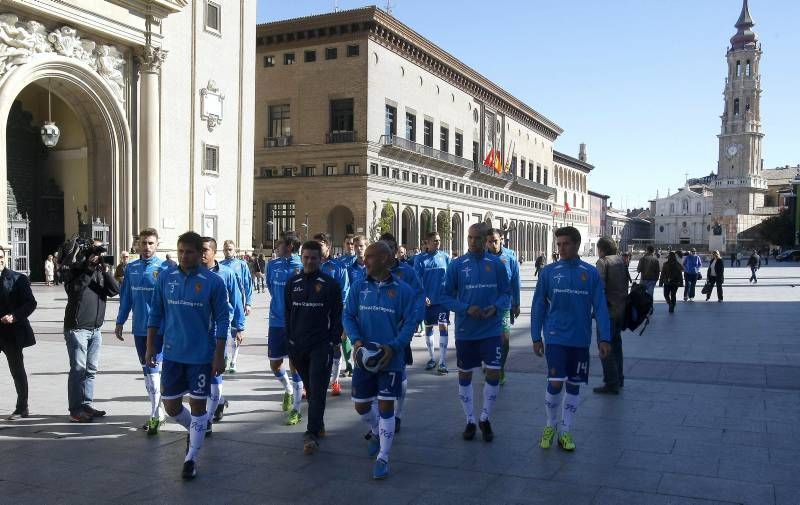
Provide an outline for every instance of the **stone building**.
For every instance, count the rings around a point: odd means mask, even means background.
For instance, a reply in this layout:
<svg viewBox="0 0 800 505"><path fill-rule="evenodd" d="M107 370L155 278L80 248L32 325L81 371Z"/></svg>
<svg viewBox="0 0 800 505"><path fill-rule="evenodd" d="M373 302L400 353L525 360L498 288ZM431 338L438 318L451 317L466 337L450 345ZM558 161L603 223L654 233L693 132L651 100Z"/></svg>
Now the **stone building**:
<svg viewBox="0 0 800 505"><path fill-rule="evenodd" d="M284 230L295 229L308 236L321 231L329 231L338 247L346 233L363 233L374 239L382 229L394 232L400 243L414 250L429 229L442 232L444 249L459 255L466 250L466 228L477 222L486 222L507 231L508 242L525 260L551 250L555 207L564 202L554 197L557 190L567 190L567 198L578 202L574 215L587 222L586 175L592 166L583 161L554 153L554 142L563 129L384 11L373 7L263 24L257 27L256 117L255 134L254 243L269 249ZM499 158L499 172L483 164L495 152Z"/></svg>
<svg viewBox="0 0 800 505"><path fill-rule="evenodd" d="M108 241L113 255L131 247L140 227L158 228L164 249L174 249L177 235L189 229L221 238L232 238L248 248L251 235L253 129L255 0L224 2L220 0L61 0L4 0L0 8L0 118L7 123L0 131L0 180L7 183L0 195L0 243L12 246L13 268L31 272L34 279L41 278L43 261L63 240L80 231ZM56 139L50 121L61 131L53 147L44 146Z"/></svg>
<svg viewBox="0 0 800 505"><path fill-rule="evenodd" d="M702 250L707 250L713 224L713 194L709 187L703 184L690 185L688 181L685 186L676 192L663 198L657 198L651 202L654 225L653 243L658 247L683 246L693 246Z"/></svg>
<svg viewBox="0 0 800 505"><path fill-rule="evenodd" d="M588 256L597 256L596 245L598 240L602 237L606 235L607 225L608 200L611 197L592 191L588 191L589 213L588 235L584 240L588 247L586 254Z"/></svg>

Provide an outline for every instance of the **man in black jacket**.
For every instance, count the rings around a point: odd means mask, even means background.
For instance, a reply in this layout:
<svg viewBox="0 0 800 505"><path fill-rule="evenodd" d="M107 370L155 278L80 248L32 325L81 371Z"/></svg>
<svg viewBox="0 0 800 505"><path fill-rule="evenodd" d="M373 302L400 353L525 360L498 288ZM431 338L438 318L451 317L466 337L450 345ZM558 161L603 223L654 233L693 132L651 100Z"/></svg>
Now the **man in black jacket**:
<svg viewBox="0 0 800 505"><path fill-rule="evenodd" d="M77 258L70 266L64 285L68 298L64 320L64 335L69 356L70 368L68 379L68 394L70 422L88 423L95 417L103 417L105 412L92 407L95 375L98 369L100 349L102 341L100 329L104 321L107 298L119 294L119 285L109 271L106 264L102 260L103 249L100 243L95 242L90 252L77 254Z"/></svg>
<svg viewBox="0 0 800 505"><path fill-rule="evenodd" d="M322 248L317 241L307 241L302 247L303 272L295 275L286 282L285 293L285 319L289 358L306 386L309 406L307 430L304 435L304 453L311 454L318 449L318 439L324 432L324 414L327 390L331 371L334 347L341 343L342 327L342 307L341 288L335 279L319 270L322 257Z"/></svg>
<svg viewBox="0 0 800 505"><path fill-rule="evenodd" d="M27 277L6 267L6 251L0 246L0 352L6 355L10 371L13 378L17 395L16 407L13 413L9 416L8 420L28 417L28 385L22 350L35 344L34 334L29 323L28 318L36 308L37 303L32 293L29 281Z"/></svg>

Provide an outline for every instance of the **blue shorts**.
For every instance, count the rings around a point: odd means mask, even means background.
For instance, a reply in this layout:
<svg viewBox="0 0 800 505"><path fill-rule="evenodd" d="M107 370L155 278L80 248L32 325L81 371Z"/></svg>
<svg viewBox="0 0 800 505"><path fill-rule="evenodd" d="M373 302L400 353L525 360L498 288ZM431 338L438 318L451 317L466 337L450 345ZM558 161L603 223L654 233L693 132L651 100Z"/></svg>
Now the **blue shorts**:
<svg viewBox="0 0 800 505"><path fill-rule="evenodd" d="M354 402L359 403L366 403L371 402L377 398L379 400L395 400L401 397L402 393L402 382L405 376L405 371L392 372L384 371L373 373L356 366L353 371L351 390L351 396Z"/></svg>
<svg viewBox="0 0 800 505"><path fill-rule="evenodd" d="M450 324L449 316L449 312L443 305L437 304L433 304L426 307L425 311L424 324L428 326L431 326L439 324Z"/></svg>
<svg viewBox="0 0 800 505"><path fill-rule="evenodd" d="M548 368L548 380L555 381L566 381L572 383L581 383L588 384L588 375L590 358L589 347L573 347L554 344L545 344L545 356Z"/></svg>
<svg viewBox="0 0 800 505"><path fill-rule="evenodd" d="M134 336L134 340L137 353L140 363L143 367L145 364L145 360L147 337L145 336ZM160 371L160 365L163 359L163 335L157 335L155 338L155 346L158 351L156 358L156 362L160 364L154 368L148 367L148 370L155 371Z"/></svg>
<svg viewBox="0 0 800 505"><path fill-rule="evenodd" d="M269 327L268 332L268 340L267 344L268 348L268 359L273 360L281 360L288 357L288 346L286 330L284 327Z"/></svg>
<svg viewBox="0 0 800 505"><path fill-rule="evenodd" d="M165 359L162 365L161 386L162 394L162 398L167 400L181 398L187 394L194 399L204 399L209 396L212 379L212 364L185 364Z"/></svg>
<svg viewBox="0 0 800 505"><path fill-rule="evenodd" d="M469 340L457 339L455 342L456 346L457 366L460 371L469 372L481 367L482 363L488 369L501 369L502 336L498 336L475 340Z"/></svg>

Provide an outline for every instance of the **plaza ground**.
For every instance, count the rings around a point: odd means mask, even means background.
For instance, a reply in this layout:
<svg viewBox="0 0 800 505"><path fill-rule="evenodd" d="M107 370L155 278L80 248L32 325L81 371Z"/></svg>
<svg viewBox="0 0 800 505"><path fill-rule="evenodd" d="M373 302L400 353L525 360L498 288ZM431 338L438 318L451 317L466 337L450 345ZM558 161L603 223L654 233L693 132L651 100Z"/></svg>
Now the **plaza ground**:
<svg viewBox="0 0 800 505"><path fill-rule="evenodd" d="M231 407L205 443L198 461L198 477L190 483L180 479L186 433L171 423L157 436L147 436L140 428L149 408L131 337L119 343L112 334L117 302L109 303L95 396L97 407L108 411L108 417L92 424L76 425L67 421L66 386L68 364L61 326L66 295L60 287L35 286L39 306L32 320L39 343L25 352L30 384L30 419L0 423L0 503L159 503L462 504L751 504L800 504L800 426L800 266L771 264L761 270L759 284L749 284L747 268L726 268L725 302L679 302L676 313L670 315L657 288L655 315L644 335L624 333L626 387L618 397L596 396L585 386L573 433L578 448L573 454L538 448L538 438L544 423L544 362L532 354L529 332L530 304L535 283L531 266L523 266L522 316L514 327L507 385L503 387L492 420L497 437L491 444L460 439L465 422L457 396L456 373L443 377L421 370L428 356L421 338L413 341L415 364L409 371L409 387L402 432L396 436L391 456L391 475L385 482L372 482L363 426L349 399L349 379L345 379L343 396L327 399L326 436L317 455L302 455L304 424L287 428L280 407L282 388L265 370L267 295L257 294L236 376L226 376L224 391ZM0 416L8 415L14 407L13 384L4 362L0 367ZM600 384L601 366L592 347L590 387ZM476 377L476 403L480 404L482 380ZM455 352L451 347L449 365L455 367Z"/></svg>

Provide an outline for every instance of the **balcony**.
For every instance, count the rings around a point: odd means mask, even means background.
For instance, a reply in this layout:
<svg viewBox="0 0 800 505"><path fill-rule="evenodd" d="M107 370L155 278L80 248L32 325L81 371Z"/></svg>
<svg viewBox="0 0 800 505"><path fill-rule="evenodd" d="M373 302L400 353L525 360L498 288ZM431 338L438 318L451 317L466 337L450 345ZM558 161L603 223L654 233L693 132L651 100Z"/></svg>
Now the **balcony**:
<svg viewBox="0 0 800 505"><path fill-rule="evenodd" d="M286 147L292 145L292 136L281 136L277 137L264 137L264 148L269 148Z"/></svg>
<svg viewBox="0 0 800 505"><path fill-rule="evenodd" d="M421 144L396 136L390 135L381 135L379 142L380 144L390 150L395 150L406 155L411 160L423 165L433 162L440 168L456 168L455 172L459 175L463 176L474 167L472 160L464 158Z"/></svg>
<svg viewBox="0 0 800 505"><path fill-rule="evenodd" d="M332 144L351 143L356 142L357 132L355 131L346 131L340 130L338 131L333 131L326 133L325 140L326 144Z"/></svg>
<svg viewBox="0 0 800 505"><path fill-rule="evenodd" d="M550 196L555 195L556 191L555 189L537 182L526 179L522 177L514 177L514 184L528 190L532 190L537 193L541 195L547 195L543 198L547 198Z"/></svg>

